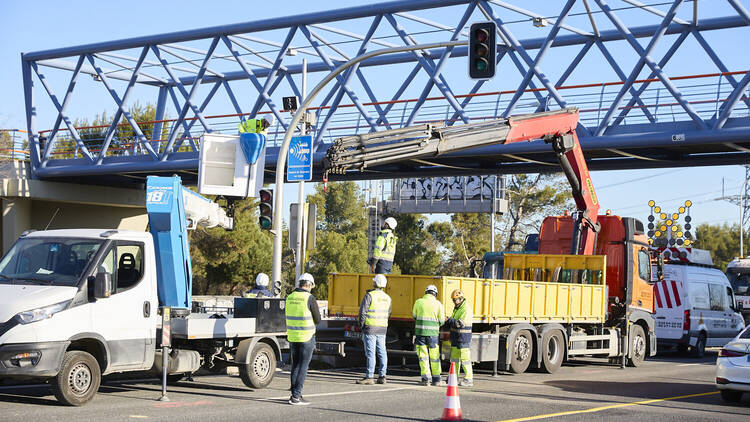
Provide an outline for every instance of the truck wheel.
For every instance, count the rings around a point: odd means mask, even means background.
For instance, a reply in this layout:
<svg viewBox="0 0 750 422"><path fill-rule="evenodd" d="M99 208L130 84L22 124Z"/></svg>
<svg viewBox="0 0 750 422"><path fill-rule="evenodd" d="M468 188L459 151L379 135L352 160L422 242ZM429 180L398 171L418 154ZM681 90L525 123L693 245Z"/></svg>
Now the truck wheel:
<svg viewBox="0 0 750 422"><path fill-rule="evenodd" d="M525 372L529 366L533 353L533 344L530 332L526 330L523 330L518 333L515 338L513 343L511 360L510 365L511 372L518 374Z"/></svg>
<svg viewBox="0 0 750 422"><path fill-rule="evenodd" d="M705 356L706 340L706 335L703 331L699 335L695 346L692 347L692 356L696 358L701 358Z"/></svg>
<svg viewBox="0 0 750 422"><path fill-rule="evenodd" d="M720 393L723 400L728 403L736 403L740 402L742 397L743 393L742 391L730 390L720 390Z"/></svg>
<svg viewBox="0 0 750 422"><path fill-rule="evenodd" d="M275 374L276 364L276 357L272 348L267 343L258 342L255 346L250 359L250 363L239 365L239 374L242 381L249 388L261 389L267 386L272 380Z"/></svg>
<svg viewBox="0 0 750 422"><path fill-rule="evenodd" d="M561 332L557 330L551 330L545 332L542 337L541 345L542 349L542 369L546 372L551 374L557 371L561 366L563 361L565 344L564 343L564 338Z"/></svg>
<svg viewBox="0 0 750 422"><path fill-rule="evenodd" d="M59 374L51 381L52 392L61 403L72 406L79 406L84 404L93 399L97 392L101 381L101 372L99 364L95 358L89 353L82 351L67 351L64 356Z"/></svg>
<svg viewBox="0 0 750 422"><path fill-rule="evenodd" d="M643 329L640 325L633 325L630 334L630 356L626 364L631 367L637 367L641 365L645 359L647 351L646 338Z"/></svg>

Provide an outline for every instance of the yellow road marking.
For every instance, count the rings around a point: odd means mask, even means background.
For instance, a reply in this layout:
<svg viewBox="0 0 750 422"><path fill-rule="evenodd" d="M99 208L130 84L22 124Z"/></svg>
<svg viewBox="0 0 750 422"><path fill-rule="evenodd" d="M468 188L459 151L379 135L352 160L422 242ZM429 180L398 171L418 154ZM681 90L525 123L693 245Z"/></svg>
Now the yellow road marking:
<svg viewBox="0 0 750 422"><path fill-rule="evenodd" d="M554 413L504 420L498 422L517 422L564 416L585 413L592 413L612 409L640 405L645 405L665 401L718 394L719 391L693 394L656 399L646 400L634 402L624 403L579 410Z"/></svg>

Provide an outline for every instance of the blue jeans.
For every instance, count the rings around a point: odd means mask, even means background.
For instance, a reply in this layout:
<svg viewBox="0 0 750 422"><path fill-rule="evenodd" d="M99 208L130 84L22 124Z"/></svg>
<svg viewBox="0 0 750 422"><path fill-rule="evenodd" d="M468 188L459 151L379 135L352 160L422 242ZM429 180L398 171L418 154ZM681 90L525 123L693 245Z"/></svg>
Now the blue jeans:
<svg viewBox="0 0 750 422"><path fill-rule="evenodd" d="M290 350L292 362L291 375L291 388L290 388L292 396L299 398L302 394L303 385L305 381L310 361L311 361L316 342L314 336L308 341L303 343L297 342L290 342Z"/></svg>
<svg viewBox="0 0 750 422"><path fill-rule="evenodd" d="M385 377L387 368L387 357L385 341L385 334L378 335L372 334L363 334L362 339L364 344L366 360L366 372L365 376L368 378L372 378L374 374L376 363L376 354L379 361L378 371L379 377Z"/></svg>

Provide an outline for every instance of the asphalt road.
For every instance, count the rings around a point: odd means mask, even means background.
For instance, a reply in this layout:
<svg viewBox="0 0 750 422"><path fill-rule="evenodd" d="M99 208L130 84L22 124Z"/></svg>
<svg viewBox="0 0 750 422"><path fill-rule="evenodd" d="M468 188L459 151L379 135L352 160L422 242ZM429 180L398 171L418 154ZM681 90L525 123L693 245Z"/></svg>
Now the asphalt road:
<svg viewBox="0 0 750 422"><path fill-rule="evenodd" d="M197 376L194 382L183 381L169 388L169 402L156 401L160 396L160 385L157 380L106 381L95 399L81 408L59 406L47 386L0 386L0 421L131 421L135 420L224 421L305 421L434 420L440 418L445 401L445 388L416 386L418 375L414 369L400 370L392 368L387 385L360 386L353 382L361 375L361 369L344 369L310 372L302 395L313 404L305 407L287 405L289 383L288 372L279 372L269 388L255 391L247 390L237 376ZM493 378L490 373L481 370L475 377L475 388L460 388L460 401L464 417L468 420L504 421L511 420L539 420L570 421L574 420L721 421L750 421L750 394L745 395L741 404L733 406L723 403L713 384L716 354L715 350L702 359L667 354L648 361L641 367L622 370L601 361L589 361L566 364L555 374L528 373L521 375L503 375Z"/></svg>

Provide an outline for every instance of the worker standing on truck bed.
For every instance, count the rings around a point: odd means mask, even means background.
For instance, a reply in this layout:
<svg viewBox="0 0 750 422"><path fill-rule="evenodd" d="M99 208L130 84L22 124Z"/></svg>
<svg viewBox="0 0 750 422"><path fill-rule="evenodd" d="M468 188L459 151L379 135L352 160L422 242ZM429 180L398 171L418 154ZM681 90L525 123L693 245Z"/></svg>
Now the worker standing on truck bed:
<svg viewBox="0 0 750 422"><path fill-rule="evenodd" d="M290 352L292 361L291 376L291 396L288 402L293 405L306 405L310 404L302 396L302 391L308 368L315 346L315 337L316 325L320 322L321 318L316 299L310 292L315 284L312 275L304 272L298 279L296 289L287 296L285 306L287 333L287 339L290 345Z"/></svg>
<svg viewBox="0 0 750 422"><path fill-rule="evenodd" d="M381 227L381 231L376 240L373 256L369 262L372 272L376 274L390 274L391 272L395 255L396 246L398 239L393 232L398 224L394 217L387 217Z"/></svg>
<svg viewBox="0 0 750 422"><path fill-rule="evenodd" d="M450 331L451 346L450 361L456 363L457 375L460 371L461 366L463 366L464 374L464 378L459 385L468 387L473 386L473 375L471 358L470 353L470 347L472 335L472 327L473 315L471 307L467 302L461 289L457 289L452 292L451 297L454 304L453 314L447 321Z"/></svg>
<svg viewBox="0 0 750 422"><path fill-rule="evenodd" d="M438 292L437 287L433 285L428 285L422 298L417 299L413 307L413 318L415 319L416 351L419 362L421 378L420 383L425 386L433 385L438 386L446 385L441 378L441 365L438 344L439 328L446 321L444 306L436 299Z"/></svg>
<svg viewBox="0 0 750 422"><path fill-rule="evenodd" d="M366 373L363 379L357 380L358 384L371 385L375 382L373 378L376 364L376 353L379 361L377 384L386 384L387 356L385 341L388 323L391 312L391 297L383 291L387 283L386 275L377 274L373 279L374 288L366 292L359 308L359 324L362 330L366 361Z"/></svg>
<svg viewBox="0 0 750 422"><path fill-rule="evenodd" d="M254 288L247 291L242 296L246 298L267 297L273 297L272 293L268 289L269 282L269 278L267 274L263 273L259 273L256 277L255 284Z"/></svg>

